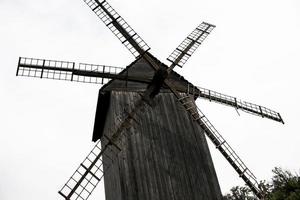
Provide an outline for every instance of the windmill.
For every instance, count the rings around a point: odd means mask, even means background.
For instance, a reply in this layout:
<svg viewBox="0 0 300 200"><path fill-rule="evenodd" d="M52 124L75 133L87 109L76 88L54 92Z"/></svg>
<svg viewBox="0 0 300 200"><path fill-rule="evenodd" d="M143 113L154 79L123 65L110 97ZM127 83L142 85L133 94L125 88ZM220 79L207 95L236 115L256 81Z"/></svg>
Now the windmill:
<svg viewBox="0 0 300 200"><path fill-rule="evenodd" d="M284 123L279 113L265 107L243 101L231 96L193 85L173 70L176 66L182 67L215 27L214 25L204 22L197 26L171 54L167 59L171 65L165 64L157 59L149 52L150 48L146 43L111 6L108 2L95 0L83 0L88 6L104 23L135 57L135 61L125 68L82 63L77 65L73 62L20 57L16 76L25 76L91 83L102 84L99 94L93 136L93 140L97 144L75 171L71 177L58 193L66 199L87 199L104 176L106 199L221 199L221 193L204 134L206 135L258 198L263 199L264 195L255 176L197 106L194 100L201 98L226 105L259 116Z"/></svg>

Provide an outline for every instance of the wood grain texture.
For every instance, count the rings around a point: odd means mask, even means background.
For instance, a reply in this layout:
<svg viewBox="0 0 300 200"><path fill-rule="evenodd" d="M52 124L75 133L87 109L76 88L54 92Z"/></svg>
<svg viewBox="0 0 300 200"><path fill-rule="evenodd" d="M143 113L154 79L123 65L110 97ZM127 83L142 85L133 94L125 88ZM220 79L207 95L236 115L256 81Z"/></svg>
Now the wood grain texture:
<svg viewBox="0 0 300 200"><path fill-rule="evenodd" d="M162 88L161 92L154 98L154 102L152 106L146 105L137 112L131 127L123 131L123 137L121 137L121 151L111 167L105 171L104 180L106 196L106 200L221 200L221 192L207 143L203 130L193 121L188 113L172 93L166 88ZM111 136L120 119L124 119L129 112L132 111L137 101L140 101L142 92L147 88L147 84L140 83L121 80L113 80L101 88L98 102L93 140L101 138L103 134ZM151 78L155 74L153 69L142 57L134 62L121 73L124 73ZM189 82L173 71L168 78L178 88L185 88ZM109 163L109 158L103 158L105 163Z"/></svg>
<svg viewBox="0 0 300 200"><path fill-rule="evenodd" d="M124 137L122 137L122 150L112 168L105 173L105 188L107 200L136 200L140 199L159 200L182 200L221 199L221 193L207 143L203 132L197 124L192 121L187 113L182 106L171 93L162 93L156 97L154 106L147 106L138 112L132 127L124 132ZM116 119L124 113L124 110L131 110L135 101L140 100L140 95L136 92L132 92L112 91L104 131L107 135L111 134L110 131L116 122Z"/></svg>

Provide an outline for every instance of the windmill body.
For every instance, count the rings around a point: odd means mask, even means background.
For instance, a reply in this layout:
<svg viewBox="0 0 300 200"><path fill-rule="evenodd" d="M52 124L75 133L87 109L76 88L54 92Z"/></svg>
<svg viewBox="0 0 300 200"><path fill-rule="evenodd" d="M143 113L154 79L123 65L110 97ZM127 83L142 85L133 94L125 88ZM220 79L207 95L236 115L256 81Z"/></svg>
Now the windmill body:
<svg viewBox="0 0 300 200"><path fill-rule="evenodd" d="M221 199L221 193L212 161L203 130L193 122L191 118L184 108L170 91L166 89L162 89L155 99L153 103L136 113L132 127L126 129L120 145L122 149L115 162L104 174L104 180L106 196L107 200L151 199L156 200L163 199L167 200L176 199L204 199ZM129 112L134 108L134 102L139 101L141 92L145 91L147 85L140 83L121 81L117 80L109 83L100 90L97 114L95 124L94 140L101 137L104 134L111 137L110 132L117 123L116 119L124 114L124 108ZM140 59L128 67L126 73L134 75L140 71L147 74L154 74L152 67L144 60ZM178 75L174 75L178 82L177 84L185 84L186 81L180 80ZM104 158L103 163L109 163L109 158ZM104 119L105 124L101 125Z"/></svg>
<svg viewBox="0 0 300 200"><path fill-rule="evenodd" d="M177 66L182 67L190 57L216 26L203 22L192 31L187 37L170 55L167 60L172 63L168 66L157 59L149 52L150 48L144 41L110 5L107 1L91 0L83 0L89 7L137 59L125 69L110 66L81 63L77 65L73 62L51 60L20 57L16 75L100 84L106 84L100 89L95 120L93 140L97 144L75 171L71 177L58 193L65 199L87 200L104 176L106 200L137 200L141 199L162 200L198 200L221 199L221 192L204 133L218 150L259 199L264 199L264 193L259 184L258 180L233 149L196 105L194 100L201 98L232 107L265 118L284 123L279 113L259 105L240 100L234 97L194 85L172 70Z"/></svg>

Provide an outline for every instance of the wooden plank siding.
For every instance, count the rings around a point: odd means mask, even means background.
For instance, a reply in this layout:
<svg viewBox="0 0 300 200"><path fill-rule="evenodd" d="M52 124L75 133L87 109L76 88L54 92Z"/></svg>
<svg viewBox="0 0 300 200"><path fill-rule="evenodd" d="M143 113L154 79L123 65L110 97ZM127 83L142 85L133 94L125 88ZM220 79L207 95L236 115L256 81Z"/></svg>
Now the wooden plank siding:
<svg viewBox="0 0 300 200"><path fill-rule="evenodd" d="M161 93L155 99L154 106L147 106L138 112L132 127L126 131L125 135L122 139L121 152L111 168L105 172L104 180L106 196L106 200L215 200L221 200L221 192L205 136L202 129L193 121L183 107L172 93ZM124 109L129 111L133 108L134 104L140 97L139 92L129 91L119 91L111 90L109 107L107 113L103 132L109 136L111 133L111 129L115 124L118 117L124 115ZM103 158L105 162L109 158Z"/></svg>
<svg viewBox="0 0 300 200"><path fill-rule="evenodd" d="M193 122L190 116L172 93L166 88L162 88L160 92L154 99L154 104L151 106L146 106L137 112L133 126L126 130L121 145L122 150L119 154L113 165L107 170L105 170L104 180L106 200L221 200L221 192L205 136L202 130L197 123ZM94 131L93 136L93 141L98 140L104 134L110 136L113 129L118 122L118 118L124 118L126 114L132 110L135 104L141 97L141 93L147 88L147 84L121 80L112 80L101 88L97 107ZM154 74L154 70L142 57L127 67L122 73L151 79ZM174 71L168 77L176 87L185 89L189 82ZM159 66L163 67L167 67L153 57ZM105 157L103 163L110 163L109 158Z"/></svg>

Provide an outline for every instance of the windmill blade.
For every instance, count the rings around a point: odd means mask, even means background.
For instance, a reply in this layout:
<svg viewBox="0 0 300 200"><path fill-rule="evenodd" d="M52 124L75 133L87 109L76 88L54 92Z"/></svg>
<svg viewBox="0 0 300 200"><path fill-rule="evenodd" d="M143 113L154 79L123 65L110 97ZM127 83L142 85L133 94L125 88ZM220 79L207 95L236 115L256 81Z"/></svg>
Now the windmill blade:
<svg viewBox="0 0 300 200"><path fill-rule="evenodd" d="M101 84L105 84L111 79L118 78L117 74L123 70L124 68L101 65L87 64L81 63L76 66L74 62L62 61L50 60L30 58L20 57L19 59L17 71L16 76L22 76L33 77L51 79L72 81L79 82ZM123 80L127 77L123 76Z"/></svg>
<svg viewBox="0 0 300 200"><path fill-rule="evenodd" d="M184 67L183 66L195 51L202 43L215 27L216 26L205 22L203 22L190 34L189 34L187 38L173 51L167 59L167 60L171 62L170 70L172 70L176 65L180 67Z"/></svg>
<svg viewBox="0 0 300 200"><path fill-rule="evenodd" d="M199 87L196 87L197 90L194 89L194 86L189 85L187 89L189 91L186 93L190 94L190 90L196 91L195 95L207 100L222 104L236 108L248 113L266 118L283 123L284 123L283 119L281 117L280 113L272 110L263 106L258 105L237 99L237 98L214 91L207 89Z"/></svg>
<svg viewBox="0 0 300 200"><path fill-rule="evenodd" d="M144 41L128 24L110 5L109 3L104 0L104 1L100 2L97 0L84 0L84 1L91 9L104 23L113 33L125 46L135 57L142 55L150 49L150 48Z"/></svg>
<svg viewBox="0 0 300 200"><path fill-rule="evenodd" d="M73 199L75 200L79 199L84 200L88 199L91 194L98 184L102 180L105 171L106 173L112 165L116 159L120 150L119 146L111 142L107 137L103 137L100 142L100 139L92 150L76 170L71 177L58 193L67 200ZM101 146L101 141L102 143L103 148Z"/></svg>
<svg viewBox="0 0 300 200"><path fill-rule="evenodd" d="M97 185L102 179L104 175L112 166L117 159L122 147L121 140L123 136L125 136L125 131L131 127L137 122L135 119L136 114L144 107L148 104L142 98L136 101L131 111L130 111L124 116L120 116L116 117L115 124L110 132L109 136L105 135L101 138L101 142L99 141L88 155L75 171L71 177L58 193L67 200L74 199L87 200Z"/></svg>
<svg viewBox="0 0 300 200"><path fill-rule="evenodd" d="M255 195L260 199L264 198L263 197L263 193L259 187L259 183L254 175L248 168L241 159L227 142L216 129L202 112L195 104L193 96L185 94L186 95L182 95L176 91L167 80L165 82L169 87L179 101L190 115L194 121L198 123L205 132L207 136L230 164L234 169L250 188Z"/></svg>

